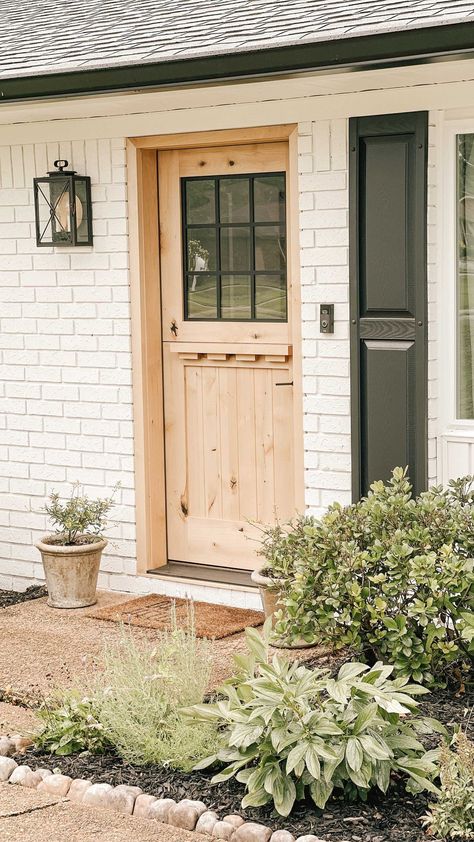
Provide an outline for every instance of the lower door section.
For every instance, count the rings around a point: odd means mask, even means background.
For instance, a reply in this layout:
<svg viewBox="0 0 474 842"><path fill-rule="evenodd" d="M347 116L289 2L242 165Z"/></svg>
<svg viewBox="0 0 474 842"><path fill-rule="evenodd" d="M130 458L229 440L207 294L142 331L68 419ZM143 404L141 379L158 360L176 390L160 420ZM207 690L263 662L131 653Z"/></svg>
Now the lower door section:
<svg viewBox="0 0 474 842"><path fill-rule="evenodd" d="M164 343L168 553L169 559L253 570L257 566L260 531L257 521L267 524L279 519L288 519L294 514L293 425L291 358L273 361L274 354L248 353L207 353L179 352L179 344Z"/></svg>

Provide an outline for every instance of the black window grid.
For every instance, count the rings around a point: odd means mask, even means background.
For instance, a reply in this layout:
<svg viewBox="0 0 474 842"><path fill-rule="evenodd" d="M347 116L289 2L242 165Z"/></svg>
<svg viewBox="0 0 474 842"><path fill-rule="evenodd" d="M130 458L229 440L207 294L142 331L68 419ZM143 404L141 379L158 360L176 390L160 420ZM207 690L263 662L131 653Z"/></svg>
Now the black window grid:
<svg viewBox="0 0 474 842"><path fill-rule="evenodd" d="M286 172L266 172L217 176L201 176L185 177L181 179L181 196L183 243L184 313L184 320L198 321L249 322L257 321L261 323L285 323L288 318L287 283L287 271L268 271L256 269L255 250L255 228L280 226L284 228L285 240L285 260L287 255L286 242ZM255 221L254 180L268 176L278 176L284 179L285 200L283 204L283 219L272 221ZM221 229L230 228L247 228L250 232L250 270L221 271ZM222 278L238 275L251 276L251 318L230 318L222 317ZM220 185L223 181L249 179L249 222L220 222ZM285 283L285 312L282 318L268 319L256 318L256 276L263 277L283 278ZM186 189L188 182L213 181L215 194L215 223L187 223L186 210ZM194 271L188 270L188 230L211 229L215 229L216 247L216 270ZM211 276L216 278L216 318L189 316L188 303L189 277L207 277Z"/></svg>

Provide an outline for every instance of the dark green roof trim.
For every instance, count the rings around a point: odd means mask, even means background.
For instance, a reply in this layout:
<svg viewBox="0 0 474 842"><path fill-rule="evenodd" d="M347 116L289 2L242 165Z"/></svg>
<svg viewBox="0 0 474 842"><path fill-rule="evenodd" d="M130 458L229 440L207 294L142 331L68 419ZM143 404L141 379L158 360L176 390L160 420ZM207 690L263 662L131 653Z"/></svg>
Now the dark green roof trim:
<svg viewBox="0 0 474 842"><path fill-rule="evenodd" d="M474 21L451 25L444 25L364 36L259 50L145 64L101 68L87 71L17 77L0 81L0 101L63 96L189 84L292 73L308 70L327 71L369 69L393 65L419 63L450 58L460 58L474 55Z"/></svg>

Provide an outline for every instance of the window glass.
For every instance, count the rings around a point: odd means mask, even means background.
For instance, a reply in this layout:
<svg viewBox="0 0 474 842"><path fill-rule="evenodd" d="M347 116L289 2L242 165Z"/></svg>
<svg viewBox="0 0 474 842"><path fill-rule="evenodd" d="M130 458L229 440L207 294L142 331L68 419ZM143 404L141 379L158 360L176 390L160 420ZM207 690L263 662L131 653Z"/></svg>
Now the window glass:
<svg viewBox="0 0 474 842"><path fill-rule="evenodd" d="M198 223L197 224L215 223L215 184L213 179L197 179L192 181L188 181L186 193L186 216L188 224Z"/></svg>
<svg viewBox="0 0 474 842"><path fill-rule="evenodd" d="M183 228L185 263L185 319L286 321L287 315L286 238L285 215L285 176L282 172L257 175L187 178L182 180L183 202Z"/></svg>
<svg viewBox="0 0 474 842"><path fill-rule="evenodd" d="M457 404L457 416L461 419L474 419L474 133L458 136L457 233Z"/></svg>

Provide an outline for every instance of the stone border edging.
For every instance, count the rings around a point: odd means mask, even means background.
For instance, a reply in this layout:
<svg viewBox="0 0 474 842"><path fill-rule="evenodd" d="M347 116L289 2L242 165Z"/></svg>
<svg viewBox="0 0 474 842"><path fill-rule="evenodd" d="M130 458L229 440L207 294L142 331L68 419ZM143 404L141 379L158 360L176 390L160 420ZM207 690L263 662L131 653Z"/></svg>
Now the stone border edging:
<svg viewBox="0 0 474 842"><path fill-rule="evenodd" d="M188 799L179 801L169 798L160 799L145 793L138 787L121 784L115 787L106 783L93 784L90 780L72 778L66 775L52 773L49 769L41 768L33 770L27 765L19 765L11 755L24 751L32 741L17 735L9 737L0 735L0 781L18 785L87 806L110 809L123 814L153 820L181 829L206 835L214 839L228 840L232 842L326 842L312 834L296 838L286 830L272 831L269 827L253 822L246 822L239 815L226 815L221 821L216 812L208 810L204 802Z"/></svg>

